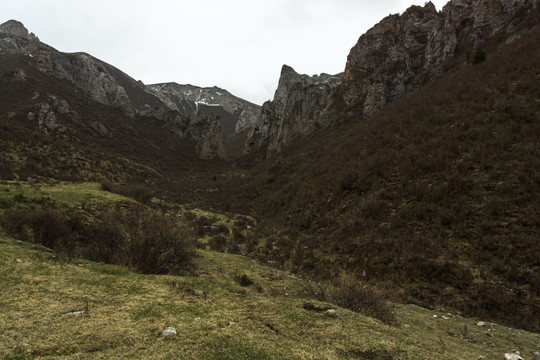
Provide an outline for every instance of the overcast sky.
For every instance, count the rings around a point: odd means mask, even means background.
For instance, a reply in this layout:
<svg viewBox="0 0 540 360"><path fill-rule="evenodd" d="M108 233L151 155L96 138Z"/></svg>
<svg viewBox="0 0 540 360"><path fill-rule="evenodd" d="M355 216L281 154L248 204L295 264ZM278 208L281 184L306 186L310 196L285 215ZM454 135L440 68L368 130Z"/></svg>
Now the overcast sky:
<svg viewBox="0 0 540 360"><path fill-rule="evenodd" d="M413 4L424 5L425 0L269 0L91 0L2 0L0 21L19 20L42 41L64 52L86 52L120 69L143 83L173 82L203 86L219 86L244 99L260 104L272 98L283 63L292 66L297 72L312 75L324 72L332 74L343 72L348 54L361 35L387 15L401 13ZM439 11L446 4L446 0L432 0Z"/></svg>

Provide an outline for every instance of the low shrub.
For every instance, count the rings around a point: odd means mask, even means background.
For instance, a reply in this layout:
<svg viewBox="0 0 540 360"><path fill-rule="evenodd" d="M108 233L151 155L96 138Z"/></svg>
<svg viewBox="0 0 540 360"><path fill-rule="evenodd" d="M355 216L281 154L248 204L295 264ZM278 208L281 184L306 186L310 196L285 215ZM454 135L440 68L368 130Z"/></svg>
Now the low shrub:
<svg viewBox="0 0 540 360"><path fill-rule="evenodd" d="M253 281L249 276L245 274L235 273L234 275L233 273L233 278L240 286L245 287L252 285L253 285L254 282Z"/></svg>
<svg viewBox="0 0 540 360"><path fill-rule="evenodd" d="M227 239L224 237L220 235L213 237L208 241L209 248L214 251L223 252L225 252L226 247L227 243Z"/></svg>
<svg viewBox="0 0 540 360"><path fill-rule="evenodd" d="M377 319L383 322L394 326L397 322L394 310L393 305L387 301L388 295L359 279L350 275L342 275L336 282L329 292L329 298L331 302L342 307Z"/></svg>
<svg viewBox="0 0 540 360"><path fill-rule="evenodd" d="M59 252L64 253L71 254L73 251L72 235L71 230L67 224L67 216L53 209L29 209L27 210L9 210L5 211L0 221L3 228L8 235L17 237L23 240L30 241L47 247Z"/></svg>
<svg viewBox="0 0 540 360"><path fill-rule="evenodd" d="M187 227L180 223L178 219L145 209L141 207L131 209L115 209L102 212L96 221L88 225L85 236L93 246L86 247L86 257L96 261L121 264L129 266L142 273L163 274L176 274L186 270L192 265L194 239Z"/></svg>
<svg viewBox="0 0 540 360"><path fill-rule="evenodd" d="M124 196L129 197L141 203L146 205L150 205L151 201L154 196L154 192L149 186L141 184L131 184L127 185L115 184L109 181L101 181L101 189L106 191L119 194Z"/></svg>

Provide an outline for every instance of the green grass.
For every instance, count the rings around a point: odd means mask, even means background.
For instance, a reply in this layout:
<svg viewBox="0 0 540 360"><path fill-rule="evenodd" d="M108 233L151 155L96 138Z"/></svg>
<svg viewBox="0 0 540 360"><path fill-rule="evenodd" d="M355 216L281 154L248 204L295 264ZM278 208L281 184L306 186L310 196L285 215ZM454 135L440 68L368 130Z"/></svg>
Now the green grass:
<svg viewBox="0 0 540 360"><path fill-rule="evenodd" d="M337 359L379 355L397 359L455 359L469 357L501 358L503 353L515 349L526 355L539 350L538 335L497 325L478 327L475 320L435 312L410 305L400 305L397 311L400 326L392 327L378 321L338 307L335 316L303 309L301 280L288 273L263 266L245 257L200 250L197 262L198 274L190 276L157 276L136 274L123 267L78 260L59 260L51 251L32 244L18 241L2 235L0 239L0 292L0 358L85 359L107 358L128 359L162 359L173 358L198 359ZM233 279L236 273L246 273L254 282L253 286L242 287ZM160 333L169 326L175 327L179 335L169 338L160 338ZM61 316L75 310L85 310L85 314Z"/></svg>
<svg viewBox="0 0 540 360"><path fill-rule="evenodd" d="M7 208L15 206L24 207L30 206L41 203L58 206L62 208L69 207L80 207L90 205L104 204L116 201L128 201L127 197L101 190L100 184L96 183L68 183L64 182L36 183L8 181L0 184L0 208Z"/></svg>

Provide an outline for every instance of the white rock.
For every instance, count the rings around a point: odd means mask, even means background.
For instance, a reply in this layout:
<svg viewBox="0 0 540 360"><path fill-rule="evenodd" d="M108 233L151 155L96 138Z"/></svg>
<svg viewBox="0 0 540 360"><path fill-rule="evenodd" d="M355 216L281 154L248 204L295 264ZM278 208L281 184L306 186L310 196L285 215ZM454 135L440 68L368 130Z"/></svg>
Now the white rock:
<svg viewBox="0 0 540 360"><path fill-rule="evenodd" d="M406 328L410 328L410 325L406 324L404 324L405 329Z"/></svg>
<svg viewBox="0 0 540 360"><path fill-rule="evenodd" d="M22 260L18 259L14 260L17 262L15 263L22 263Z"/></svg>
<svg viewBox="0 0 540 360"><path fill-rule="evenodd" d="M433 315L433 318L438 318L438 316L437 315Z"/></svg>
<svg viewBox="0 0 540 360"><path fill-rule="evenodd" d="M516 354L509 353L505 353L504 355L504 359L507 360L524 360L520 355Z"/></svg>
<svg viewBox="0 0 540 360"><path fill-rule="evenodd" d="M326 312L329 314L336 314L336 310L334 309L328 309Z"/></svg>
<svg viewBox="0 0 540 360"><path fill-rule="evenodd" d="M171 336L173 335L177 335L177 332L175 328L173 327L169 327L160 335L163 337Z"/></svg>
<svg viewBox="0 0 540 360"><path fill-rule="evenodd" d="M80 315L84 313L84 310L74 310L76 311L72 311L67 313L61 314L62 317L67 316L69 316Z"/></svg>
<svg viewBox="0 0 540 360"><path fill-rule="evenodd" d="M481 321L477 323L477 327L478 326L480 327L485 326L485 322Z"/></svg>

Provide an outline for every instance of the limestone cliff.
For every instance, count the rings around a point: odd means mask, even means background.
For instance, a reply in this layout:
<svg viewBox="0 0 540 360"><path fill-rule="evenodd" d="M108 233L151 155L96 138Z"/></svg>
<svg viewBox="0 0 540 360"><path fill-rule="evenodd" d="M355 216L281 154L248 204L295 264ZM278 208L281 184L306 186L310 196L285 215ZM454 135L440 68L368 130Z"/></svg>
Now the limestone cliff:
<svg viewBox="0 0 540 360"><path fill-rule="evenodd" d="M451 0L440 12L430 1L423 6L412 6L400 15L390 15L361 36L348 55L345 71L341 77L333 77L332 81L326 82L323 76L311 78L297 73L291 68L284 65L273 101L264 104L258 119L245 145L245 152L261 152L263 158L279 151L295 139L319 127L338 122L343 112L353 110L355 117L363 118L372 114L388 103L408 92L424 85L453 67L462 65L455 61L472 62L476 52L488 46L494 51L506 42L515 40L540 22L539 0Z"/></svg>
<svg viewBox="0 0 540 360"><path fill-rule="evenodd" d="M265 157L280 151L284 147L299 137L308 133L315 129L325 125L327 120L320 116L330 102L331 95L341 80L341 74L335 75L324 74L311 76L299 74L291 67L283 65L278 85L273 100L264 103L258 118L250 132L245 147L245 152L261 151Z"/></svg>
<svg viewBox="0 0 540 360"><path fill-rule="evenodd" d="M445 64L460 53L467 52L470 58L489 41L499 43L517 38L522 33L539 22L537 0L452 0L439 13L430 1L424 7L412 6L401 15L388 16L362 36L349 54L342 83L337 91L338 95L334 101L348 106L355 105L362 109L362 115L366 117L379 110L382 106L413 89L420 87L445 71Z"/></svg>

